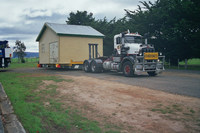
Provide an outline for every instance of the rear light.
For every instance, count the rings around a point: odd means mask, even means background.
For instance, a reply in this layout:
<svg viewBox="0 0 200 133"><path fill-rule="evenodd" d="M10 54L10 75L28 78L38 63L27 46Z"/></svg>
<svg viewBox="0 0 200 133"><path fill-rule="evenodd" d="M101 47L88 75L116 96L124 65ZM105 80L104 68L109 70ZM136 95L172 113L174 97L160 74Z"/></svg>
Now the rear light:
<svg viewBox="0 0 200 133"><path fill-rule="evenodd" d="M56 68L61 68L61 65L60 64L56 64Z"/></svg>
<svg viewBox="0 0 200 133"><path fill-rule="evenodd" d="M12 56L12 54L10 54L10 59Z"/></svg>
<svg viewBox="0 0 200 133"><path fill-rule="evenodd" d="M37 64L38 69L40 66L41 68L41 64Z"/></svg>

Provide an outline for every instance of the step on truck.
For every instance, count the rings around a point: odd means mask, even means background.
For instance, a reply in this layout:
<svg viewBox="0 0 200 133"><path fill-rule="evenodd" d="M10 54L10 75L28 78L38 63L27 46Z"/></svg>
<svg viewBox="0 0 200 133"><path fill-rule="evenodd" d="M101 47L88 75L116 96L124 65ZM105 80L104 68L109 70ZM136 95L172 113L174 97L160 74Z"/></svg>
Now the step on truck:
<svg viewBox="0 0 200 133"><path fill-rule="evenodd" d="M118 34L114 36L114 50L111 56L109 57L98 57L98 52L97 45L95 44L90 44L89 47L89 59L84 61L84 65L83 68L85 72L89 72L96 73L107 71L112 71L123 72L124 76L129 77L142 72L147 72L149 76L155 76L160 73L164 70L164 66L165 56L163 56L161 52L156 52L154 46L150 44L147 44L147 39L145 39L145 43L143 43L143 37L137 33L131 33L129 31Z"/></svg>
<svg viewBox="0 0 200 133"><path fill-rule="evenodd" d="M6 68L10 65L12 56L13 55L12 48L9 47L8 41L4 40L6 41L0 41L0 68Z"/></svg>

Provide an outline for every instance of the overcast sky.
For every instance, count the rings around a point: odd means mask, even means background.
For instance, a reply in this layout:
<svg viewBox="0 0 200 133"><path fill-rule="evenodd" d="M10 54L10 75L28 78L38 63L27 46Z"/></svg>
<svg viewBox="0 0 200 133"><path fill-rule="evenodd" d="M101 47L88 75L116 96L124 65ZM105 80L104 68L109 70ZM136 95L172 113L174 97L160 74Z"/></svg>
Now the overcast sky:
<svg viewBox="0 0 200 133"><path fill-rule="evenodd" d="M0 40L8 40L10 45L10 46L14 46L16 40L20 40L25 43L27 48L26 52L38 52L38 42L35 41L42 27L45 22L61 23L61 24L65 23L70 12L76 12L77 10L81 11L85 11L92 12L96 19L102 19L106 16L109 20L115 17L118 19L124 17L125 13L124 9L134 10L137 9L137 6L141 0L1 0L0 9ZM150 0L151 2L156 1L154 0Z"/></svg>

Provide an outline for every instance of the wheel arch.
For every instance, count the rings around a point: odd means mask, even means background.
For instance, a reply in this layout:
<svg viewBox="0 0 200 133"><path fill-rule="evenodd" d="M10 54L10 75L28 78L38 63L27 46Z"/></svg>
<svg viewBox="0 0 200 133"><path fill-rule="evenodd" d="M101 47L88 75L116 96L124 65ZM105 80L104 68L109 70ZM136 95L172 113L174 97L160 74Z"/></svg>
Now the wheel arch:
<svg viewBox="0 0 200 133"><path fill-rule="evenodd" d="M135 60L133 56L126 56L128 57L124 57L122 61L120 67L121 72L122 71L123 65L124 63L128 61L132 63L133 65L135 61Z"/></svg>
<svg viewBox="0 0 200 133"><path fill-rule="evenodd" d="M84 60L83 64L87 62L87 64L88 62L90 66L92 60Z"/></svg>

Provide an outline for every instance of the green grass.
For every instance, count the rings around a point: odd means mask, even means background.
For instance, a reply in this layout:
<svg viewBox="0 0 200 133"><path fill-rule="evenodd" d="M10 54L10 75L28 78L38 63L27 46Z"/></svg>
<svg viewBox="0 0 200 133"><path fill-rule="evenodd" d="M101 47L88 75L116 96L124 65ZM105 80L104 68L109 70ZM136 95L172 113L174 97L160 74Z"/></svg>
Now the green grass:
<svg viewBox="0 0 200 133"><path fill-rule="evenodd" d="M18 58L12 58L10 66L7 68L4 69L9 69L22 68L26 68L37 67L37 66L39 59L40 58L25 58L26 63L25 61L25 63L18 62Z"/></svg>
<svg viewBox="0 0 200 133"><path fill-rule="evenodd" d="M157 106L151 109L152 112L156 112L164 114L178 114L176 113L180 114L180 113L186 116L191 116L192 118L195 114L196 113L193 109L189 108L188 108L184 110L183 108L184 107L178 104L173 104L168 106L164 106L161 104L157 104L159 105L155 105Z"/></svg>
<svg viewBox="0 0 200 133"><path fill-rule="evenodd" d="M159 112L163 114L170 114L178 112L182 112L182 109L179 105L175 104L174 104L170 106L164 106L161 104L159 104L154 108L150 110L154 112Z"/></svg>
<svg viewBox="0 0 200 133"><path fill-rule="evenodd" d="M200 59L196 58L192 59L189 59L188 61L188 65L200 65ZM185 65L185 61L181 61L183 62L179 62L180 65Z"/></svg>
<svg viewBox="0 0 200 133"><path fill-rule="evenodd" d="M185 68L185 61L183 61L179 62L179 69L178 66L170 66L169 68L169 63L167 62L165 62L165 68L168 69L175 69L186 70L184 69L191 70L200 70L200 59L198 58L192 58L194 59L189 59L187 63L187 68Z"/></svg>
<svg viewBox="0 0 200 133"><path fill-rule="evenodd" d="M48 86L47 84L46 89L48 89L52 90L57 88L59 86L52 84L49 85Z"/></svg>
<svg viewBox="0 0 200 133"><path fill-rule="evenodd" d="M92 121L85 117L80 111L70 107L66 109L62 108L62 103L54 98L59 92L55 89L57 89L57 85L51 84L47 86L44 90L36 91L41 84L42 86L42 80L52 80L59 83L63 81L68 82L73 82L73 79L62 79L58 77L54 76L50 76L32 77L31 74L24 73L4 72L0 74L0 80L13 106L15 114L16 114L27 132L33 133L38 132L57 132L92 133L98 133L105 132L112 133L116 133L120 132L112 129L106 128L107 129L102 129L97 121ZM45 105L46 102L50 103L47 105Z"/></svg>
<svg viewBox="0 0 200 133"><path fill-rule="evenodd" d="M166 109L158 108L153 108L151 111L155 112L159 112L163 114L170 113L172 113L172 110L170 109Z"/></svg>
<svg viewBox="0 0 200 133"><path fill-rule="evenodd" d="M22 63L12 62L9 67L10 68L6 68L6 69L10 69L21 68L26 68L37 67L37 63L36 62L34 63L35 62L30 62Z"/></svg>
<svg viewBox="0 0 200 133"><path fill-rule="evenodd" d="M29 62L36 62L36 64L39 60L39 58L24 58L26 63ZM11 61L14 62L19 63L20 61L19 62L18 58L12 58Z"/></svg>
<svg viewBox="0 0 200 133"><path fill-rule="evenodd" d="M56 94L57 94L56 88L50 88L52 89L47 88L49 89L41 90L40 93L45 94L49 94L47 95L54 96Z"/></svg>
<svg viewBox="0 0 200 133"><path fill-rule="evenodd" d="M60 130L69 130L73 127L75 127L77 131L74 132L79 132L80 129L86 132L98 132L96 133L103 131L99 127L97 122L88 120L88 119L83 117L78 113L72 110L64 111L61 106L62 104L52 98L50 99L44 98L50 93L49 97L50 96L56 95L56 85L51 85L47 86L49 92L44 92L40 91L40 93L33 91L38 88L38 86L42 84L41 80L52 80L56 82L64 81L58 78L53 76L43 77L28 77L27 74L23 74L7 72L0 75L0 79L11 102L14 108L14 110L17 115L25 128L29 132L49 132L49 127L52 131L58 129L56 128L51 129L50 127L55 127L53 126L59 127ZM43 104L44 101L50 101L50 107L45 107ZM73 80L68 80L71 82Z"/></svg>
<svg viewBox="0 0 200 133"><path fill-rule="evenodd" d="M191 109L190 111L192 114L196 112L195 111Z"/></svg>
<svg viewBox="0 0 200 133"><path fill-rule="evenodd" d="M179 106L181 105L173 104L172 106L173 110L177 111L178 112L182 112L183 109Z"/></svg>

